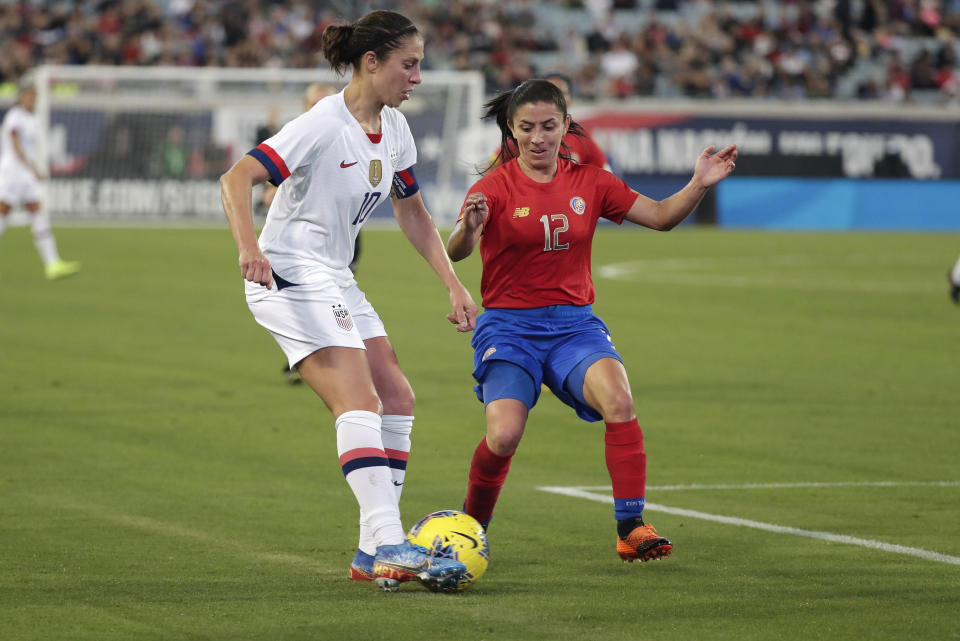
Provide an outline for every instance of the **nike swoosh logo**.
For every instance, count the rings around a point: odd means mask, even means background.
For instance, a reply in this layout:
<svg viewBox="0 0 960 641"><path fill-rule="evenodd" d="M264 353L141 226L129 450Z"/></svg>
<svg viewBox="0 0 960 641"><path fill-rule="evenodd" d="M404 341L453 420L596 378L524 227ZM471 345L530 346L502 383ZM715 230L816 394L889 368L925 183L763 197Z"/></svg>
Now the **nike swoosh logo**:
<svg viewBox="0 0 960 641"><path fill-rule="evenodd" d="M356 164L357 164L357 161L352 162L350 163L346 163L346 161L341 161L340 166L342 168L347 168Z"/></svg>
<svg viewBox="0 0 960 641"><path fill-rule="evenodd" d="M395 486L402 486L403 484L402 482L392 481Z"/></svg>
<svg viewBox="0 0 960 641"><path fill-rule="evenodd" d="M474 545L471 547L475 548L479 547L479 543L475 538L468 535L462 532L456 531L452 531L451 534L456 534L464 538L469 540Z"/></svg>

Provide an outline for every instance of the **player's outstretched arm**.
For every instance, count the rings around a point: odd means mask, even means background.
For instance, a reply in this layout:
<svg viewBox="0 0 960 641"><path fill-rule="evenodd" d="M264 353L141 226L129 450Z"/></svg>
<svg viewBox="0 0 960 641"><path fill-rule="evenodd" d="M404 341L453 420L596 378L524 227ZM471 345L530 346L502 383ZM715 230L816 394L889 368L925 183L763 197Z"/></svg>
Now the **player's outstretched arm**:
<svg viewBox="0 0 960 641"><path fill-rule="evenodd" d="M714 154L715 146L707 147L697 159L693 175L689 183L678 192L661 201L656 201L640 194L624 218L636 224L663 231L670 230L692 213L710 187L718 183L733 172L737 155L736 145L731 145Z"/></svg>
<svg viewBox="0 0 960 641"><path fill-rule="evenodd" d="M455 325L458 331L465 332L474 330L477 311L477 306L469 292L460 282L446 253L439 233L423 202L421 195L418 191L409 197L393 200L394 214L402 231L411 243L427 261L448 289L452 311L447 316L448 320Z"/></svg>
<svg viewBox="0 0 960 641"><path fill-rule="evenodd" d="M244 279L272 288L273 284L272 271L269 261L262 253L259 247L252 214L252 189L254 185L264 182L269 176L268 170L252 156L244 156L229 170L220 179L222 201L226 216L239 252L239 265Z"/></svg>

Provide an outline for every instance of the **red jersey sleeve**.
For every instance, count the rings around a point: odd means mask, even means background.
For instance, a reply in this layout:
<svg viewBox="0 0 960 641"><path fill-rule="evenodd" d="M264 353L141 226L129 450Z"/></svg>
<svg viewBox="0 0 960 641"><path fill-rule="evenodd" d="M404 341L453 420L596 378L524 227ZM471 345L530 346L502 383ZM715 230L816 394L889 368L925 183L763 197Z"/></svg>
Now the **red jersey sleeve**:
<svg viewBox="0 0 960 641"><path fill-rule="evenodd" d="M625 216L638 197L638 193L629 187L623 180L606 170L599 170L595 172L598 192L602 197L602 203L600 216L621 225Z"/></svg>

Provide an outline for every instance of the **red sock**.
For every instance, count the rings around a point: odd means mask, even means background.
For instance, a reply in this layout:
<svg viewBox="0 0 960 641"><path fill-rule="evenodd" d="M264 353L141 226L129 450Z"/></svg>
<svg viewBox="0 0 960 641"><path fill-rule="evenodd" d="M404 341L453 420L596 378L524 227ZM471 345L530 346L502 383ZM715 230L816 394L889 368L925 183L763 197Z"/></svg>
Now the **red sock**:
<svg viewBox="0 0 960 641"><path fill-rule="evenodd" d="M643 434L636 418L630 421L617 423L606 422L605 443L605 455L608 471L611 478L614 498L637 498L645 496L646 467L646 458L643 442Z"/></svg>
<svg viewBox="0 0 960 641"><path fill-rule="evenodd" d="M481 523L487 523L492 517L494 508L508 472L512 455L502 456L495 454L489 448L484 437L475 450L471 463L468 488L464 506L464 511Z"/></svg>

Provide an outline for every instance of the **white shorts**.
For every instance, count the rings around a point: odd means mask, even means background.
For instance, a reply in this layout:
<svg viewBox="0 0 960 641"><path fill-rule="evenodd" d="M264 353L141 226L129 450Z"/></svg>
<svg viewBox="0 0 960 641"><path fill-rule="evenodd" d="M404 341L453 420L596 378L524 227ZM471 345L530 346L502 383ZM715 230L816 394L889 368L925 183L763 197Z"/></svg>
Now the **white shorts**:
<svg viewBox="0 0 960 641"><path fill-rule="evenodd" d="M39 180L32 176L26 178L17 171L6 175L0 174L0 201L12 207L16 207L29 203L40 202L42 197Z"/></svg>
<svg viewBox="0 0 960 641"><path fill-rule="evenodd" d="M343 288L331 280L316 284L292 285L278 290L276 284L270 289L245 280L245 290L248 306L257 322L270 332L286 356L291 368L317 349L334 346L364 349L364 340L387 335L382 321L354 280Z"/></svg>

